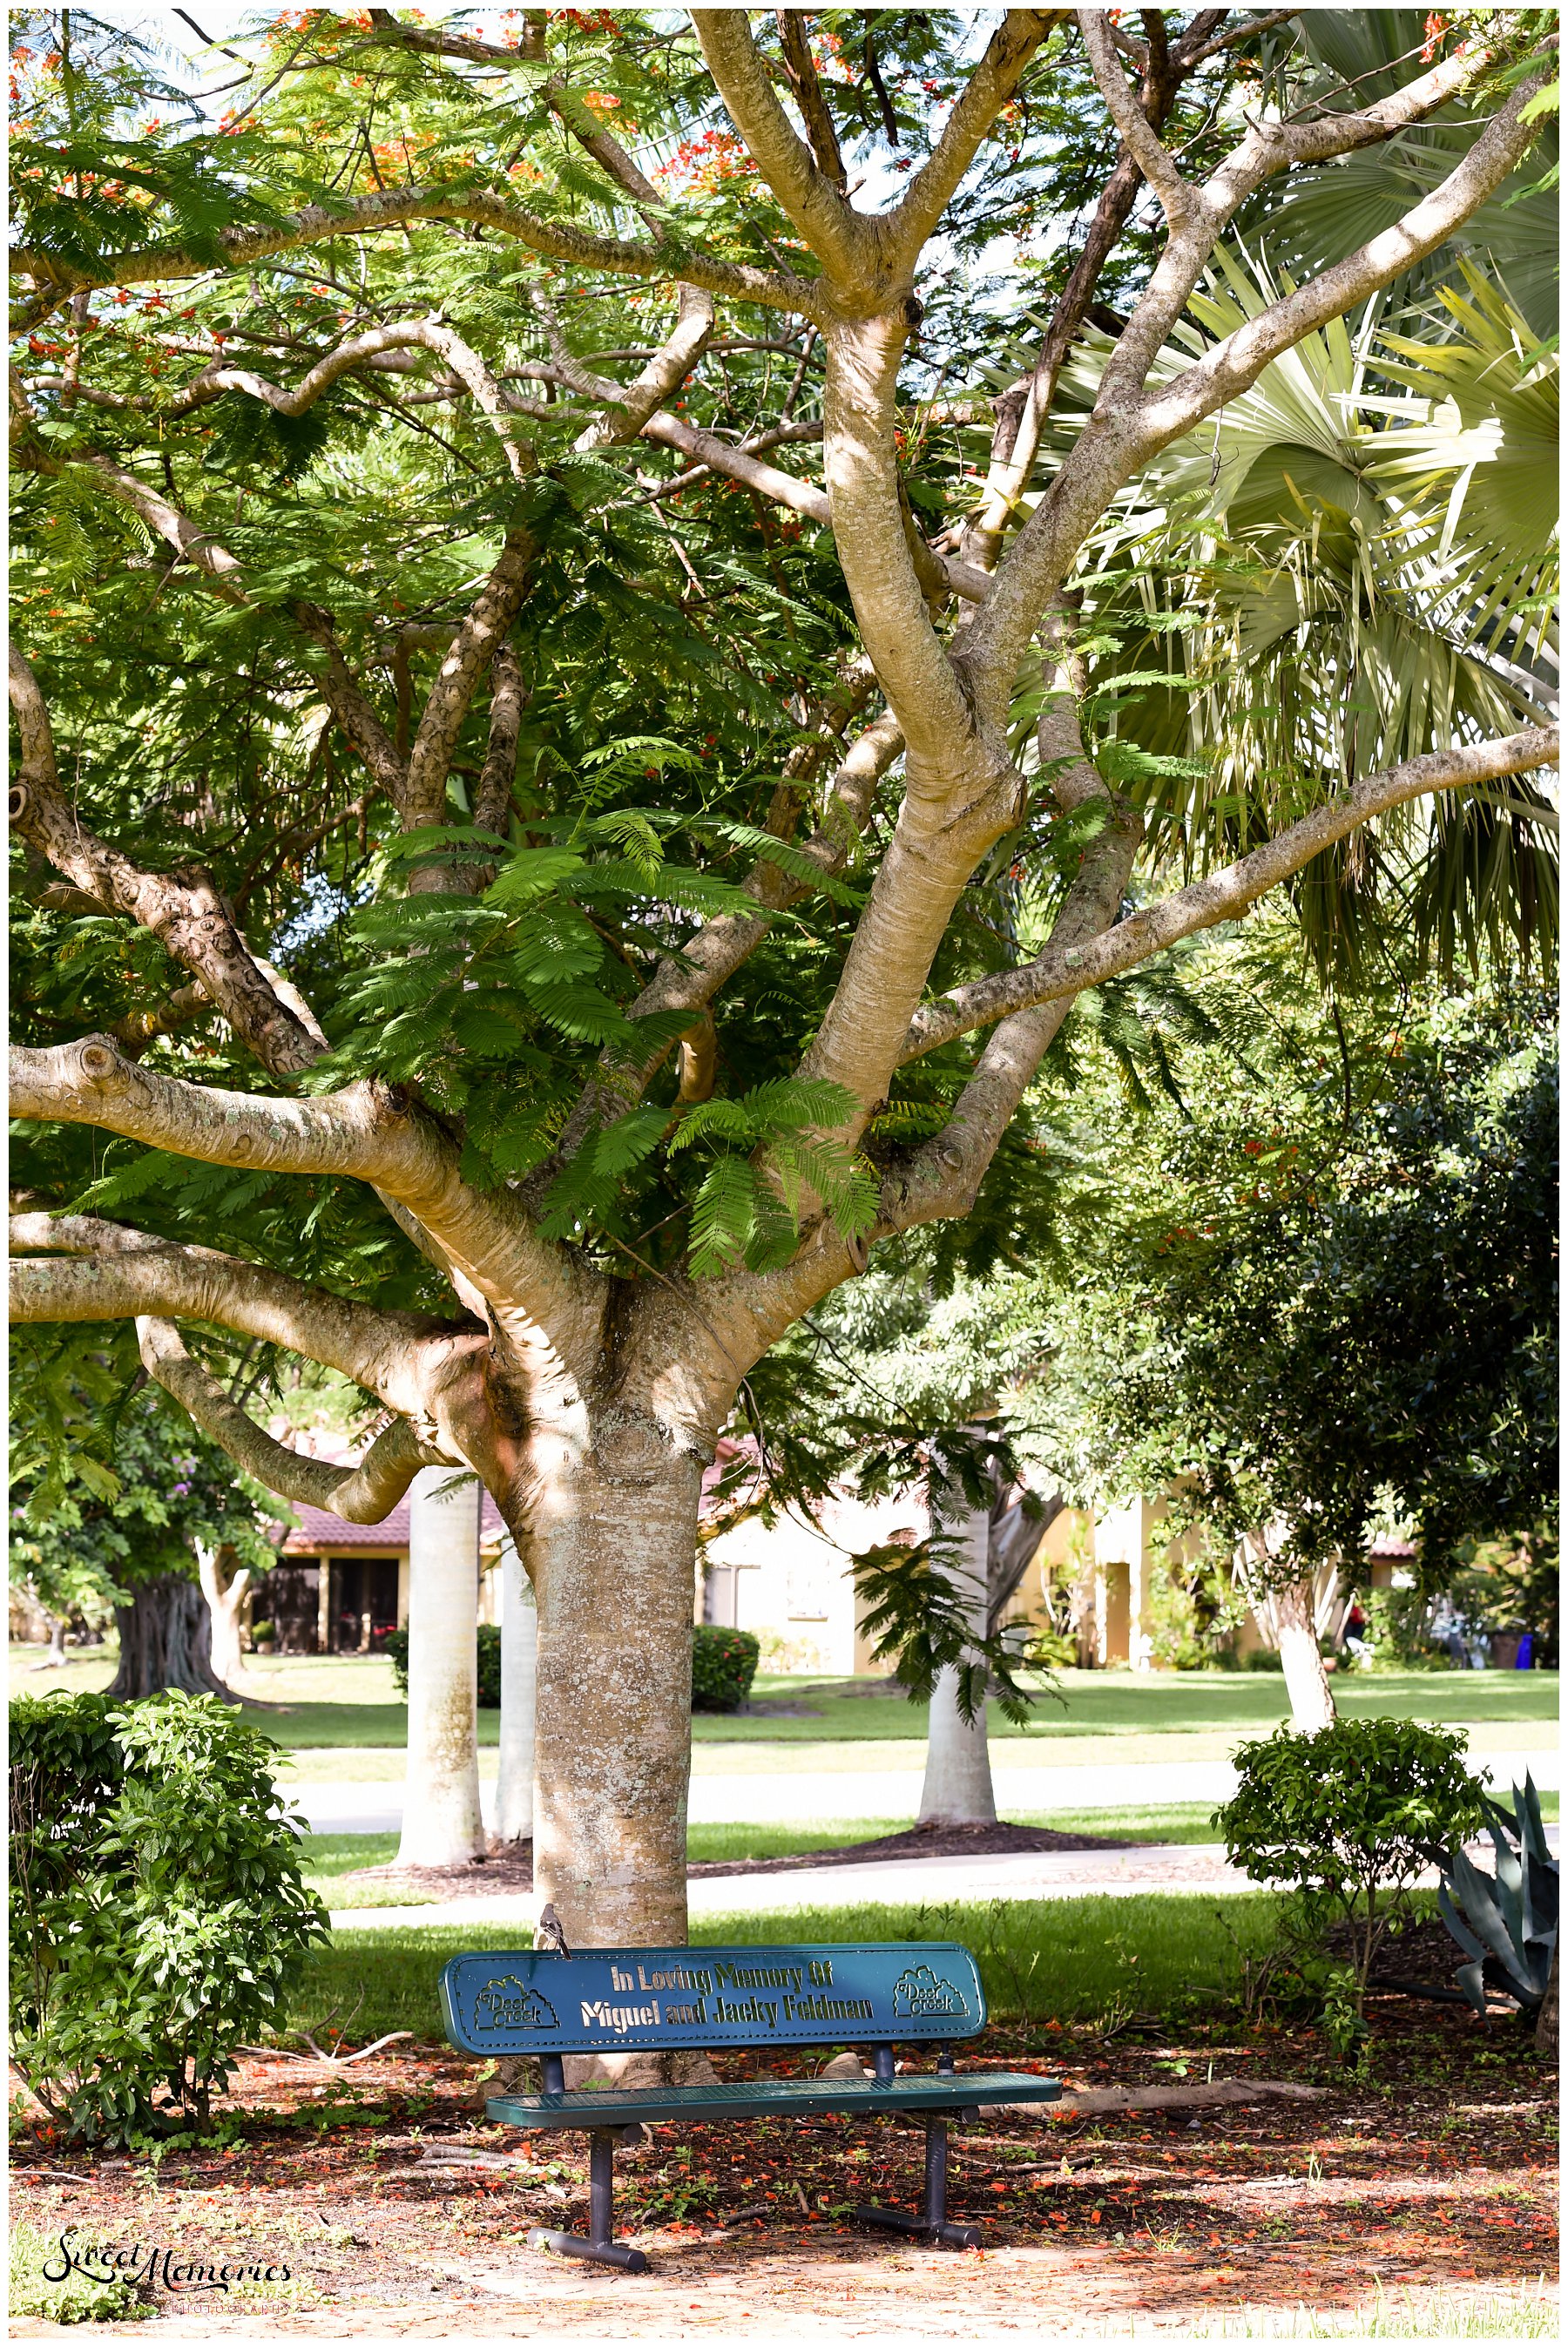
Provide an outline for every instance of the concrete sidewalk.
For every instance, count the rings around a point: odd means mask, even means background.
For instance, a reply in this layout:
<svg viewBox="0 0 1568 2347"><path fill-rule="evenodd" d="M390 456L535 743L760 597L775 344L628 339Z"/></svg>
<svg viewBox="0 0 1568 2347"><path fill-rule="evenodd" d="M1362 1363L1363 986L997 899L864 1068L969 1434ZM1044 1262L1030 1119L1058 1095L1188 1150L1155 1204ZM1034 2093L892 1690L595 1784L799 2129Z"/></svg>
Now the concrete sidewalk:
<svg viewBox="0 0 1568 2347"><path fill-rule="evenodd" d="M868 1904L939 1907L945 1904L1101 1896L1125 1898L1178 1892L1232 1894L1257 1887L1226 1862L1223 1845L1152 1845L1119 1850L1037 1852L888 1860L802 1869L776 1873L699 1878L688 1883L689 1911L693 1919L732 1914L784 1913L803 1908L854 1908ZM341 1911L331 1916L334 1932L403 1926L463 1928L494 1939L497 1932L531 1931L539 1903L535 1893L458 1899L434 1904ZM1559 1829L1546 1829L1553 1851L1559 1846Z"/></svg>
<svg viewBox="0 0 1568 2347"><path fill-rule="evenodd" d="M913 1821L918 1808L923 1777L918 1768L876 1769L693 1775L688 1811L691 1822L799 1824L802 1820L858 1819ZM993 1746L993 1778L999 1813L1049 1816L1095 1809L1151 1809L1176 1803L1219 1803L1228 1799L1236 1786L1234 1767L1225 1759L1077 1765L1055 1763L1016 1766L1005 1742ZM391 1783L289 1784L283 1788L315 1833L396 1832L402 1819L402 1787ZM1504 1794L1529 1771L1541 1791L1561 1789L1561 1754L1555 1749L1517 1749L1476 1756L1476 1771ZM493 1780L480 1788L488 1819L496 1793Z"/></svg>

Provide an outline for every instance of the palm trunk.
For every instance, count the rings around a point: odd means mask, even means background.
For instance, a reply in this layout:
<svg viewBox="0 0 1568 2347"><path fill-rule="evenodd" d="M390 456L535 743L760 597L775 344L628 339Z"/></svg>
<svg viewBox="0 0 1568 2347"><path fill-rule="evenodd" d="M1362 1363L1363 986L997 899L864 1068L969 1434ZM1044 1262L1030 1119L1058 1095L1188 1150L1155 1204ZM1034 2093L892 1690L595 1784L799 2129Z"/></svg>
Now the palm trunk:
<svg viewBox="0 0 1568 2347"><path fill-rule="evenodd" d="M507 1537L501 1551L501 1681L498 1771L495 1830L503 1844L529 1840L534 1829L534 1760L538 1614L527 1573L514 1542Z"/></svg>
<svg viewBox="0 0 1568 2347"><path fill-rule="evenodd" d="M444 1493L453 1476L445 1467L421 1470L410 1490L408 1715L407 1770L398 1863L405 1866L448 1866L472 1862L485 1849L477 1753L477 1635L480 1491L474 1480Z"/></svg>
<svg viewBox="0 0 1568 2347"><path fill-rule="evenodd" d="M948 1665L938 1674L929 1706L927 1762L918 1821L935 1824L992 1824L997 1819L989 1757L986 1706L983 1693L973 1721L965 1720L959 1704L959 1670ZM963 1541L957 1573L967 1614L979 1637L985 1636L989 1608L988 1579L990 1520L986 1509L964 1509L949 1526Z"/></svg>
<svg viewBox="0 0 1568 2347"><path fill-rule="evenodd" d="M135 1587L130 1605L115 1609L119 1640L119 1667L108 1693L121 1700L138 1700L173 1687L192 1694L214 1694L233 1704L239 1700L212 1667L210 1612L196 1582L178 1573L163 1573Z"/></svg>
<svg viewBox="0 0 1568 2347"><path fill-rule="evenodd" d="M1308 1575L1279 1591L1274 1600L1278 1647L1291 1707L1292 1724L1301 1733L1313 1733L1332 1723L1337 1714L1319 1647L1316 1624L1313 1580Z"/></svg>
<svg viewBox="0 0 1568 2347"><path fill-rule="evenodd" d="M607 1432L591 1449L577 1432L537 1436L532 1447L528 1518L538 1614L534 1864L536 1893L554 1903L571 1946L679 1944L686 1939L685 1831L690 1757L691 1659L701 1461L691 1452L673 1453L651 1429L636 1423Z"/></svg>

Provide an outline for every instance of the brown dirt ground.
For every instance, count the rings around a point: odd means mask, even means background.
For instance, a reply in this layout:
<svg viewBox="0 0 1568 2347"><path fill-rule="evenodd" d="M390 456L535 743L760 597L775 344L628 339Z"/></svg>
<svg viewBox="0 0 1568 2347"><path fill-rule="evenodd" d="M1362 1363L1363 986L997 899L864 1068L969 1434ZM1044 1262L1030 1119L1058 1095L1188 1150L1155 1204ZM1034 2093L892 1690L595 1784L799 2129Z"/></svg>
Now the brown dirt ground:
<svg viewBox="0 0 1568 2347"><path fill-rule="evenodd" d="M1244 2309L1349 2310L1439 2290L1478 2296L1540 2289L1555 2272L1555 2086L1517 2027L1394 1996L1378 2000L1370 2076L1358 2083L1312 2032L1198 2023L1173 2036L992 2030L979 2060L1037 2068L1077 2088L1214 2077L1295 2079L1328 2087L1322 2099L1083 2119L1004 2117L954 2128L951 2212L985 2224L985 2249L955 2255L850 2227L851 2200L916 2205L922 2144L917 2128L886 2119L659 2129L617 2157L618 2231L645 2247L653 2270L642 2278L584 2267L527 2249L529 2226L580 2227L587 2214L583 2137L519 2137L485 2124L474 2065L442 2048L407 2048L336 2075L278 2060L247 2063L225 2107L246 2114L238 2141L162 2159L89 2157L36 2136L15 2146L13 2207L52 2239L68 2227L102 2242L169 2245L185 2258L259 2258L289 2264L290 2280L250 2295L159 2291L157 2323L100 2326L146 2336L538 2337L557 2332L661 2339L720 2329L744 2337L963 2337L1136 2326L1199 2332ZM420 2173L427 2155L461 2149L517 2156L518 2172ZM54 2335L49 2325L21 2321L14 2336Z"/></svg>

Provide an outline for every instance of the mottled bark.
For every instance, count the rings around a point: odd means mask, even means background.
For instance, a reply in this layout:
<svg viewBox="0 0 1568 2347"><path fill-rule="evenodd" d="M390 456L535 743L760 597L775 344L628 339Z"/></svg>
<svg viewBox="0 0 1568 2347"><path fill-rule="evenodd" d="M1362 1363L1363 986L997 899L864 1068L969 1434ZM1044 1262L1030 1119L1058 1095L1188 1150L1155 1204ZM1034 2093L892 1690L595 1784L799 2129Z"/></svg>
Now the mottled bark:
<svg viewBox="0 0 1568 2347"><path fill-rule="evenodd" d="M651 1420L608 1425L591 1444L570 1428L538 1440L531 1547L538 1606L535 1883L540 1897L553 1901L572 1946L679 1942L686 1937L685 1844L696 1530L702 1462L692 1451L673 1455Z"/></svg>

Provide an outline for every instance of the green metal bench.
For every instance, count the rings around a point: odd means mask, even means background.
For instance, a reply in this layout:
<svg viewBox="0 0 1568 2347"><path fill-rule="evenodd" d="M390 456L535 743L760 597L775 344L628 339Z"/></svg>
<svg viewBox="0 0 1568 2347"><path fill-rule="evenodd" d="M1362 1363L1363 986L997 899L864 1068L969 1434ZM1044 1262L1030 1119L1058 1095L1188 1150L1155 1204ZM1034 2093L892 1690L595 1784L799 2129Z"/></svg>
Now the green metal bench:
<svg viewBox="0 0 1568 2347"><path fill-rule="evenodd" d="M641 2273L647 2257L613 2240L612 2166L615 2139L643 2122L907 2112L926 2123L925 2203L918 2216L866 2206L856 2219L960 2249L979 2245L979 2229L947 2221L948 2124L990 2103L1051 2102L1060 2096L1059 2082L1006 2071L955 2073L951 2047L986 2026L985 1997L972 1954L953 1942L597 1950L566 1955L532 1950L469 1953L452 1959L441 1976L442 2003L449 2041L461 2050L499 2057L535 2056L541 2064L543 2092L489 2098L489 2120L527 2129L585 2129L590 2136L589 2229L587 2237L539 2229L529 2233L530 2244ZM632 2089L602 2086L568 2092L563 2074L566 2055L849 2045L871 2048L875 2075L859 2079L813 2078ZM936 2070L895 2075L897 2045L936 2046Z"/></svg>

